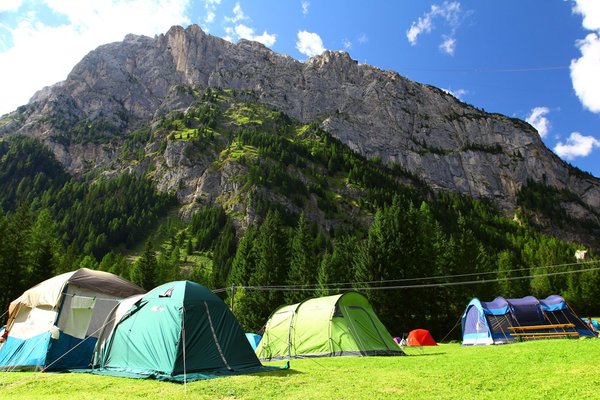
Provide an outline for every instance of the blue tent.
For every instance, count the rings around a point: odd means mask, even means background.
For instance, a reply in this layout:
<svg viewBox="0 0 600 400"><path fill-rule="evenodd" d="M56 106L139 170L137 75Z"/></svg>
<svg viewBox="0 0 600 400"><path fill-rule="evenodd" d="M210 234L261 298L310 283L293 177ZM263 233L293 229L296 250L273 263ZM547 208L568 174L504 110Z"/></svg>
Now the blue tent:
<svg viewBox="0 0 600 400"><path fill-rule="evenodd" d="M483 302L476 298L472 299L467 306L462 318L463 345L481 345L510 343L516 341L516 337L508 327L519 327L562 324L573 324L575 328L568 328L567 331L576 332L581 336L593 337L597 336L589 328L571 309L563 298L557 295L552 295L541 301L532 296L516 299L507 299L499 297L490 302Z"/></svg>
<svg viewBox="0 0 600 400"><path fill-rule="evenodd" d="M4 333L6 340L0 344L0 370L62 370L89 367L97 338L109 312L124 298L146 292L132 283L110 273L83 268L78 270L62 274L49 279L26 291L9 305L9 317Z"/></svg>
<svg viewBox="0 0 600 400"><path fill-rule="evenodd" d="M581 317L582 321L588 325L588 327L590 323L595 331L600 331L600 324L596 320L589 318Z"/></svg>
<svg viewBox="0 0 600 400"><path fill-rule="evenodd" d="M253 349L254 351L257 348L262 338L262 336L254 333L246 333L245 335Z"/></svg>

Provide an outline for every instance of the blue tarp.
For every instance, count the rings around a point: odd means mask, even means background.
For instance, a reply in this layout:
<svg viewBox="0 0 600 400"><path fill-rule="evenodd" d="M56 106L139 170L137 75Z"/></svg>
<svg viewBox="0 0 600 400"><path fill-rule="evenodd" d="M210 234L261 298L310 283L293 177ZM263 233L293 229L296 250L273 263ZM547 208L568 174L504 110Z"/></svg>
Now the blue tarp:
<svg viewBox="0 0 600 400"><path fill-rule="evenodd" d="M0 349L0 368L10 368L18 366L23 367L35 367L45 364L51 334L48 332L26 339L20 339L9 336Z"/></svg>

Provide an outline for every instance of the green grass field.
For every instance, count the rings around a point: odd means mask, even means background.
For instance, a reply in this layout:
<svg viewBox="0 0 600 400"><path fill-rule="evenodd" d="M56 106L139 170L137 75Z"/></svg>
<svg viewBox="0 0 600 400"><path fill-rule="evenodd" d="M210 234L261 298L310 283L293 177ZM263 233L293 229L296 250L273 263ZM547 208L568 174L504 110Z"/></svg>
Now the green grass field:
<svg viewBox="0 0 600 400"><path fill-rule="evenodd" d="M7 372L0 373L0 398L7 399L142 399L232 399L396 399L596 399L600 398L600 340L594 339L566 340L568 339L526 342L500 346L462 347L457 344L443 344L437 347L407 349L408 357L350 357L291 360L291 369L251 375L212 379L187 384L186 393L182 384L81 374L63 374Z"/></svg>

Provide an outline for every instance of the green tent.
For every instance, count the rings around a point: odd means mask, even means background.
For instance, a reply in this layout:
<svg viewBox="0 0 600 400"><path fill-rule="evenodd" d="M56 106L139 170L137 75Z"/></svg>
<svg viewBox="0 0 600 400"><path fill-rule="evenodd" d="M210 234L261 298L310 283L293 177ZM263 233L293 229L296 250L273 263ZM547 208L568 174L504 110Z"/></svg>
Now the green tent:
<svg viewBox="0 0 600 400"><path fill-rule="evenodd" d="M254 372L264 370L235 317L223 301L208 289L196 283L188 281L180 281L164 284L154 289L135 302L114 325L112 333L100 335L107 338L104 343L96 349L97 368L93 369L95 373L122 376L148 378L176 381L188 381L226 375Z"/></svg>
<svg viewBox="0 0 600 400"><path fill-rule="evenodd" d="M404 354L374 312L366 297L358 292L347 292L339 295L309 299L297 304L282 307L274 312L266 325L263 337L256 351L261 359L268 360L290 358L355 355L359 356L376 355L400 355Z"/></svg>

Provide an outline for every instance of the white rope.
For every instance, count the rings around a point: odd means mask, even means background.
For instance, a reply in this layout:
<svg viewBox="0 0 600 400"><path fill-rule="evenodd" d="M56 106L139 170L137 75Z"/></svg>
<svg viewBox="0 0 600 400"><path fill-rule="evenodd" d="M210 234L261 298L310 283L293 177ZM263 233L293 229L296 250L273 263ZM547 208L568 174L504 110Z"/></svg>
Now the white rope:
<svg viewBox="0 0 600 400"><path fill-rule="evenodd" d="M493 271L451 275L429 277L409 278L390 280L365 281L334 283L325 284L333 289L342 290L374 290L395 289L418 288L429 288L451 286L466 284L490 283L495 282L528 279L536 277L561 275L589 271L600 270L600 267L594 267L567 271L551 272L521 276L499 278L470 281L449 282L409 285L379 286L370 286L356 287L356 285L362 285L403 282L426 280L444 279L458 277L477 276L493 274L498 274L499 271ZM236 286L236 288L240 288L252 290L295 291L314 291L320 284L306 284L304 285L275 285L253 286ZM583 263L573 263L552 265L543 267L531 267L502 271L506 273L527 270L531 270L537 268L551 268L562 267L585 264L595 264L600 261L591 261ZM215 293L220 293L229 289L227 288L220 288L212 291Z"/></svg>
<svg viewBox="0 0 600 400"><path fill-rule="evenodd" d="M86 341L92 337L110 323L111 323L116 319L112 318L105 323L96 330L92 332L92 333L70 349L64 353L54 361L41 370L43 372L49 368L67 355L81 345Z"/></svg>
<svg viewBox="0 0 600 400"><path fill-rule="evenodd" d="M454 330L458 325L461 321L462 320L462 316L460 316L455 324L448 332L440 341L440 342L444 342L444 341Z"/></svg>
<svg viewBox="0 0 600 400"><path fill-rule="evenodd" d="M365 286L359 287L355 286L339 287L334 289L341 290L379 290L402 289L415 289L432 288L467 285L476 285L485 283L489 283L505 281L511 281L535 278L545 276L551 276L573 274L581 272L598 271L600 267L587 268L568 271L552 272L522 276L511 276L502 278L488 279L483 279L471 281L450 282L438 283L429 283L413 285L372 286ZM315 288L299 288L293 285L288 286L283 285L279 286L237 286L235 287L248 290L267 291L277 291L294 292L311 291ZM393 281L373 281L380 284ZM223 289L215 289L213 293L219 293Z"/></svg>

